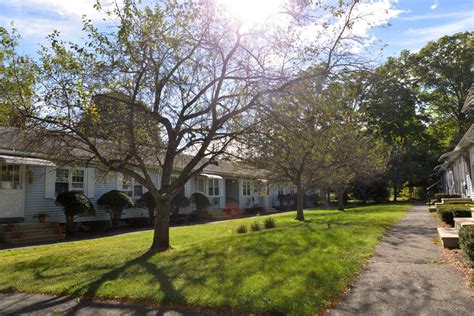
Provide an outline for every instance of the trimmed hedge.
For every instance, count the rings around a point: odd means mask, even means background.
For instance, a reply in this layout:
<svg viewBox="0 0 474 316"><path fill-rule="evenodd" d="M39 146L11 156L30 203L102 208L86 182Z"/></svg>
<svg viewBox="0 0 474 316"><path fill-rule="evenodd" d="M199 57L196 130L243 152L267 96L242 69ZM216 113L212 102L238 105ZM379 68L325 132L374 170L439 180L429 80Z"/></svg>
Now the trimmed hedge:
<svg viewBox="0 0 474 316"><path fill-rule="evenodd" d="M445 205L439 205L437 208L437 212L440 217L442 221L452 226L454 225L454 217L471 217L471 213L470 209L471 205L453 204L449 204Z"/></svg>
<svg viewBox="0 0 474 316"><path fill-rule="evenodd" d="M446 198L461 198L461 195L457 194L452 194L440 193L436 193L434 196L434 198L438 201L436 202L441 202L441 199Z"/></svg>
<svg viewBox="0 0 474 316"><path fill-rule="evenodd" d="M465 225L460 229L459 234L459 243L461 248L464 252L468 260L471 267L474 267L474 225Z"/></svg>

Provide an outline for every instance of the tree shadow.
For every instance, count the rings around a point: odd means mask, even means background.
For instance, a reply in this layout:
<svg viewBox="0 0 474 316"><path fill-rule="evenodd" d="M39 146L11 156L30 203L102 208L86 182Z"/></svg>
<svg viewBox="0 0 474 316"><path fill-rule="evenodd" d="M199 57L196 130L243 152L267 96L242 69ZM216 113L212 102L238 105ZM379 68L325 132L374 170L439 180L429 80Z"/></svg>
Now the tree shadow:
<svg viewBox="0 0 474 316"><path fill-rule="evenodd" d="M106 283L118 279L127 270L135 266L142 267L153 277L153 281L159 282L160 288L164 295L161 303L175 303L186 304L186 299L179 291L175 289L169 276L161 269L149 261L156 253L151 251L147 251L142 255L133 259L128 261L119 267L116 268L111 271L104 274L98 279L83 286L81 286L73 292L73 295L92 297L96 296L101 286Z"/></svg>

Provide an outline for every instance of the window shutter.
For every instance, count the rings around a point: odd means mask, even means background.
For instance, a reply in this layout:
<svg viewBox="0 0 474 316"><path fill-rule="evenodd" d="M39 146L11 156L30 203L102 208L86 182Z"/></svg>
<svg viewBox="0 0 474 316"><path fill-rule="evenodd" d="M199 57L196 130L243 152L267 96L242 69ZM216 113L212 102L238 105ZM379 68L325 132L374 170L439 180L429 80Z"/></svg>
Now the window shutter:
<svg viewBox="0 0 474 316"><path fill-rule="evenodd" d="M184 189L184 193L186 197L190 197L191 195L191 180L188 180L185 184Z"/></svg>
<svg viewBox="0 0 474 316"><path fill-rule="evenodd" d="M54 199L55 197L55 192L56 172L56 168L54 167L45 167L45 198L50 199Z"/></svg>
<svg viewBox="0 0 474 316"><path fill-rule="evenodd" d="M224 191L225 193L225 186L224 188L225 182L224 182L225 180L224 179L220 179L218 180L219 190L219 196L223 196L225 195Z"/></svg>
<svg viewBox="0 0 474 316"><path fill-rule="evenodd" d="M87 168L86 171L86 191L87 197L92 198L96 197L95 196L95 181L96 183L95 169L93 168Z"/></svg>

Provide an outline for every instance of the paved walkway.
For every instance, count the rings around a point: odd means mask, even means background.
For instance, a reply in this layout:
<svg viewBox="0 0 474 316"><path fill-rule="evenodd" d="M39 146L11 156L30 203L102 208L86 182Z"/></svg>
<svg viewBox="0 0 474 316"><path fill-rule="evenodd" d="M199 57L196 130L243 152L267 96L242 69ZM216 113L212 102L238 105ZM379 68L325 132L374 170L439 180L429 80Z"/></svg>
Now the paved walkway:
<svg viewBox="0 0 474 316"><path fill-rule="evenodd" d="M182 312L171 310L165 310L138 305L114 302L107 302L80 300L76 298L68 297L58 297L49 295L20 293L0 293L0 315L60 315L91 316L104 315L108 316L129 315L152 315L175 316L180 316L184 315L189 316L207 315L193 312Z"/></svg>
<svg viewBox="0 0 474 316"><path fill-rule="evenodd" d="M341 303L334 309L328 311L327 315L420 315L474 315L474 290L467 288L461 275L452 267L442 263L439 252L439 248L433 244L433 237L437 236L435 217L429 214L426 206L415 206L400 222L396 224L377 247L374 256L357 280L352 288L342 299Z"/></svg>

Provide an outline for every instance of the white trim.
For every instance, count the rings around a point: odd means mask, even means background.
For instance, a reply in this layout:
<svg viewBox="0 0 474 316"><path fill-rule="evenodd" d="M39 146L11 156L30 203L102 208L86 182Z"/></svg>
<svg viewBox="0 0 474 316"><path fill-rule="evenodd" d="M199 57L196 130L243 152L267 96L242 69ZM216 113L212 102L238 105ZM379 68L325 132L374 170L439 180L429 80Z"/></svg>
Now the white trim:
<svg viewBox="0 0 474 316"><path fill-rule="evenodd" d="M20 157L16 156L0 155L0 161L6 164L19 165L30 165L43 166L52 167L57 166L52 162L47 160L36 158Z"/></svg>
<svg viewBox="0 0 474 316"><path fill-rule="evenodd" d="M218 179L223 180L223 177L218 175L205 174L203 173L198 176L203 176L208 178L211 179Z"/></svg>

